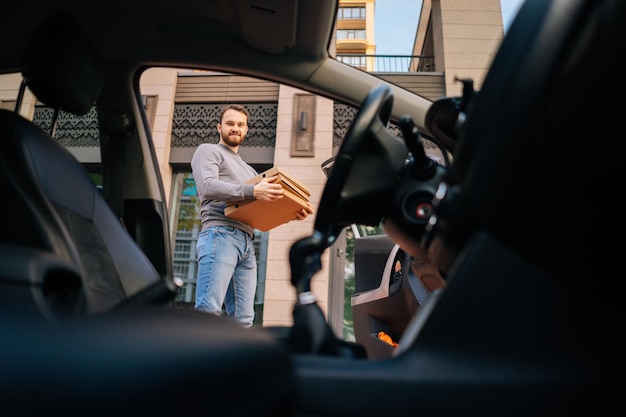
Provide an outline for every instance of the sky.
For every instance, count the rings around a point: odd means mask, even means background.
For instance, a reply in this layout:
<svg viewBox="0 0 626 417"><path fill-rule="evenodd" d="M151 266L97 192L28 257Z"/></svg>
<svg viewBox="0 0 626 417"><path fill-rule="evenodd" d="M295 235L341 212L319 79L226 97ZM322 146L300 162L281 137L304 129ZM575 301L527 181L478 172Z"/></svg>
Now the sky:
<svg viewBox="0 0 626 417"><path fill-rule="evenodd" d="M376 0L375 19L375 33L376 53L379 55L411 55L415 32L422 2L419 0ZM519 7L524 0L500 0L503 19L504 30L507 30ZM407 36L408 28L412 31L411 36ZM404 13L399 14L397 10L404 10ZM393 7L387 6L393 3Z"/></svg>

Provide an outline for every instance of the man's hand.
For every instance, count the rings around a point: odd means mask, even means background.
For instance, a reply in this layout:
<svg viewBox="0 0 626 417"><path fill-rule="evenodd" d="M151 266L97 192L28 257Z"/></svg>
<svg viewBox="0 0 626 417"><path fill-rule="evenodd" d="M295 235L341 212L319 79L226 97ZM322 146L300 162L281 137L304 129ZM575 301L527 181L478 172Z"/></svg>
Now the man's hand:
<svg viewBox="0 0 626 417"><path fill-rule="evenodd" d="M277 175L265 178L255 185L253 193L256 200L269 201L274 201L283 198L284 191L283 187L279 184L274 183L277 179Z"/></svg>
<svg viewBox="0 0 626 417"><path fill-rule="evenodd" d="M312 206L310 202L307 202L307 206L296 213L296 217L295 220L304 220L308 215L313 214L313 211Z"/></svg>

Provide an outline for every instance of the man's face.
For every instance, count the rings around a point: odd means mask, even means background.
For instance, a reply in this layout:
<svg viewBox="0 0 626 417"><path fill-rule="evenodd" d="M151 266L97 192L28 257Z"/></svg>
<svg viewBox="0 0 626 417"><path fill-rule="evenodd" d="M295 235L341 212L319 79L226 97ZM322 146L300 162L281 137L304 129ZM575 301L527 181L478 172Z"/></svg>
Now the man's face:
<svg viewBox="0 0 626 417"><path fill-rule="evenodd" d="M248 129L246 115L233 109L229 109L223 114L222 123L217 124L217 127L220 133L221 140L228 146L239 146L243 141Z"/></svg>

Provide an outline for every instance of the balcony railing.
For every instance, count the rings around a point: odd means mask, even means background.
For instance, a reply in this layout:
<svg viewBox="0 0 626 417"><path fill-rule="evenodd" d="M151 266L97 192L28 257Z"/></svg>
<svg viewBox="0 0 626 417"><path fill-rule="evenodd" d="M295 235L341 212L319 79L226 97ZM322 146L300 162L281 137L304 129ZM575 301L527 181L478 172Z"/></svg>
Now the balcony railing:
<svg viewBox="0 0 626 417"><path fill-rule="evenodd" d="M337 54L337 60L367 72L405 73L418 72L434 72L434 56L430 55L375 55L353 54Z"/></svg>

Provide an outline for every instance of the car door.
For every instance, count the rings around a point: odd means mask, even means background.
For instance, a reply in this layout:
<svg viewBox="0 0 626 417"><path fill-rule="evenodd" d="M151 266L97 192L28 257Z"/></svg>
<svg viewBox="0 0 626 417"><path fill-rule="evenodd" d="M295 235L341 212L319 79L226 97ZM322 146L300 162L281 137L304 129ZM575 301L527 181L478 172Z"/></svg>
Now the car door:
<svg viewBox="0 0 626 417"><path fill-rule="evenodd" d="M386 234L367 234L366 229L362 227L352 227L355 232L354 246L355 288L351 301L355 341L365 347L369 359L381 359L391 357L399 340L415 314L433 292L444 286L444 281L434 268L421 260L413 258L392 241Z"/></svg>

